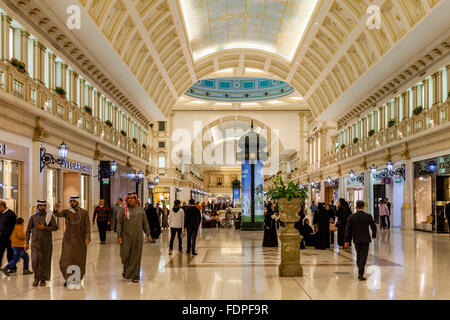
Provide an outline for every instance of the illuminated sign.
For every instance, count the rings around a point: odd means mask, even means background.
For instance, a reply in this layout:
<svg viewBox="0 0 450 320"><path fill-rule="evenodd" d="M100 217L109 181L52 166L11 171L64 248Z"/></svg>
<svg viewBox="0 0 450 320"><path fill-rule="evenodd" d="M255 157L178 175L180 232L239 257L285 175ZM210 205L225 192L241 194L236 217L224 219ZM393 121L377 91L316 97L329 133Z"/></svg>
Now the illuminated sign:
<svg viewBox="0 0 450 320"><path fill-rule="evenodd" d="M65 168L77 171L92 173L92 167L84 164L79 163L74 161L66 160L61 166Z"/></svg>

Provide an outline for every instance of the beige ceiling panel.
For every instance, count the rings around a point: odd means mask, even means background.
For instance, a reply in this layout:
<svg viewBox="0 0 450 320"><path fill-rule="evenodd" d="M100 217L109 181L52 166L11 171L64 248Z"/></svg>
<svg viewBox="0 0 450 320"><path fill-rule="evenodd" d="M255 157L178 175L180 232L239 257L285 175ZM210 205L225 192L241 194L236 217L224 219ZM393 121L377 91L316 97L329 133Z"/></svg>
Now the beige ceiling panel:
<svg viewBox="0 0 450 320"><path fill-rule="evenodd" d="M393 4L391 0L387 0L383 5L381 9L382 16L382 20L387 27L395 43L406 33L406 29L404 24L407 23L401 20L401 17L396 8Z"/></svg>
<svg viewBox="0 0 450 320"><path fill-rule="evenodd" d="M356 25L357 21L352 14L354 13L350 10L344 5L343 4L341 0L337 1L334 1L332 6L330 10L330 14L336 19L340 22L340 24L346 28L347 32L351 32Z"/></svg>
<svg viewBox="0 0 450 320"><path fill-rule="evenodd" d="M127 17L123 24L122 25L114 41L113 45L115 49L119 54L120 55L122 55L123 51L123 49L125 46L130 37L133 33L135 29L135 25L132 20L131 17Z"/></svg>
<svg viewBox="0 0 450 320"><path fill-rule="evenodd" d="M377 48L378 52L380 56L384 55L391 47L391 43L389 39L383 29L376 29L372 30L368 30L368 32L373 40Z"/></svg>
<svg viewBox="0 0 450 320"><path fill-rule="evenodd" d="M362 32L356 40L356 42L358 46L363 54L369 67L373 65L378 59L377 52L375 48L375 46L370 39L366 34L365 32Z"/></svg>
<svg viewBox="0 0 450 320"><path fill-rule="evenodd" d="M323 81L321 85L320 84L320 88L325 96L327 100L329 106L329 104L330 104L334 101L334 97L331 91L328 87L326 81Z"/></svg>
<svg viewBox="0 0 450 320"><path fill-rule="evenodd" d="M125 16L126 12L126 8L122 0L116 0L113 5L111 9L105 19L103 23L102 31L109 41L112 41L114 34L118 28L123 17Z"/></svg>
<svg viewBox="0 0 450 320"><path fill-rule="evenodd" d="M431 8L435 6L435 5L441 1L442 0L428 0L428 3Z"/></svg>
<svg viewBox="0 0 450 320"><path fill-rule="evenodd" d="M314 83L314 81L313 77L309 71L302 65L300 65L300 66L296 73L297 74L308 84L308 91Z"/></svg>
<svg viewBox="0 0 450 320"><path fill-rule="evenodd" d="M149 13L144 17L143 22L143 23L148 32L149 31L157 26L166 18L167 18L170 13L169 8L166 2L162 2L161 4L149 11Z"/></svg>
<svg viewBox="0 0 450 320"><path fill-rule="evenodd" d="M139 0L134 2L136 2L136 8L142 18L144 16L148 13L149 10L161 3L165 1L166 0Z"/></svg>
<svg viewBox="0 0 450 320"><path fill-rule="evenodd" d="M285 79L289 73L289 66L288 66L277 61L273 60L269 68L269 72L280 77L280 78Z"/></svg>
<svg viewBox="0 0 450 320"><path fill-rule="evenodd" d="M305 95L307 91L306 88L304 88L302 84L299 80L300 78L294 76L289 84L296 88L298 92L302 95Z"/></svg>
<svg viewBox="0 0 450 320"><path fill-rule="evenodd" d="M337 81L342 92L345 92L349 85L348 85L343 73L337 64L333 69L332 72L336 80Z"/></svg>
<svg viewBox="0 0 450 320"><path fill-rule="evenodd" d="M320 57L323 62L325 65L329 63L331 59L331 56L327 50L322 46L317 43L319 42L313 41L312 42L310 46L310 50L317 56Z"/></svg>
<svg viewBox="0 0 450 320"><path fill-rule="evenodd" d="M360 18L366 13L368 6L365 0L343 0L343 3L350 9L351 9L354 14L359 18Z"/></svg>
<svg viewBox="0 0 450 320"><path fill-rule="evenodd" d="M153 65L153 61L149 56L138 73L137 78L138 76L138 80L141 84L145 82L144 81L148 71L151 70L151 69Z"/></svg>
<svg viewBox="0 0 450 320"><path fill-rule="evenodd" d="M314 67L316 67L319 72L322 72L325 67L320 58L319 58L309 50L308 50L305 55L305 59L308 59Z"/></svg>
<svg viewBox="0 0 450 320"><path fill-rule="evenodd" d="M335 99L337 99L341 94L340 88L339 88L337 83L334 78L331 74L329 74L326 79L327 82L334 95Z"/></svg>
<svg viewBox="0 0 450 320"><path fill-rule="evenodd" d="M330 36L331 34L335 41L336 41L340 44L342 44L345 40L347 36L347 33L342 30L342 27L337 23L327 16L324 20L323 24L322 25L322 29L323 27Z"/></svg>
<svg viewBox="0 0 450 320"><path fill-rule="evenodd" d="M316 80L320 74L320 70L317 69L309 60L305 58L302 63L301 65L304 70L306 69L313 79Z"/></svg>
<svg viewBox="0 0 450 320"><path fill-rule="evenodd" d="M325 47L326 47L332 56L336 53L339 47L338 46L328 35L321 30L319 30L316 35L316 39Z"/></svg>
<svg viewBox="0 0 450 320"><path fill-rule="evenodd" d="M111 2L111 0L92 0L88 13L97 25L100 26L101 21L107 10Z"/></svg>
<svg viewBox="0 0 450 320"><path fill-rule="evenodd" d="M398 0L408 20L409 24L411 27L415 25L426 13L426 10L421 0Z"/></svg>

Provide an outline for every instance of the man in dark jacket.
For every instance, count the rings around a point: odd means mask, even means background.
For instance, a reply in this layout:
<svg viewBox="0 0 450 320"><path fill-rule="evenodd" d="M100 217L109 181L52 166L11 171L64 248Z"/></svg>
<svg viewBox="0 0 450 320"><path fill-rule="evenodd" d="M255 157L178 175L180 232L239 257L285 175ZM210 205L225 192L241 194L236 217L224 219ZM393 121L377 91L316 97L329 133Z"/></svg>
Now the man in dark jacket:
<svg viewBox="0 0 450 320"><path fill-rule="evenodd" d="M95 225L95 221L97 217L97 224L99 233L100 243L101 244L105 244L106 238L107 226L110 225L111 217L111 213L110 208L104 205L104 199L100 199L99 201L99 205L95 208L92 221L93 225Z"/></svg>
<svg viewBox="0 0 450 320"><path fill-rule="evenodd" d="M197 255L195 249L197 233L201 222L201 214L199 209L195 205L195 200L190 198L189 202L189 206L185 210L185 221L184 223L187 230L187 254L191 254L191 247L192 249L192 255Z"/></svg>
<svg viewBox="0 0 450 320"><path fill-rule="evenodd" d="M364 271L367 260L371 239L369 231L369 226L372 231L372 239L376 238L377 229L373 217L369 214L363 211L365 206L364 202L359 199L356 203L356 213L350 216L347 224L345 236L346 241L345 243L345 247L349 247L349 242L353 239L357 256L358 276L358 280L362 281L367 279L364 276Z"/></svg>
<svg viewBox="0 0 450 320"><path fill-rule="evenodd" d="M0 266L2 262L5 249L7 250L7 259L9 263L13 258L13 250L11 246L11 242L10 237L14 229L16 223L17 217L15 213L7 207L6 202L0 200ZM14 267L10 269L9 273L15 273L18 267Z"/></svg>

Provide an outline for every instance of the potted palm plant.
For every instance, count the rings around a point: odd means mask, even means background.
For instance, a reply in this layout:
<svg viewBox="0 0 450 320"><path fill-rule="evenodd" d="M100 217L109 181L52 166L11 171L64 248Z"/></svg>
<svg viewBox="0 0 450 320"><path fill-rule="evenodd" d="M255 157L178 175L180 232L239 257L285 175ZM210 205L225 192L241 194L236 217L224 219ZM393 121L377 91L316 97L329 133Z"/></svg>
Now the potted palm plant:
<svg viewBox="0 0 450 320"><path fill-rule="evenodd" d="M88 106L84 106L83 110L87 113L92 116L92 108Z"/></svg>
<svg viewBox="0 0 450 320"><path fill-rule="evenodd" d="M340 148L343 149L345 148L345 144L341 144Z"/></svg>
<svg viewBox="0 0 450 320"><path fill-rule="evenodd" d="M65 90L61 87L56 86L54 90L60 97L65 99L66 98L66 94L67 94Z"/></svg>
<svg viewBox="0 0 450 320"><path fill-rule="evenodd" d="M354 145L355 144L358 143L359 140L356 136L353 140Z"/></svg>
<svg viewBox="0 0 450 320"><path fill-rule="evenodd" d="M136 143L138 142L137 138L133 138L132 140L135 144Z"/></svg>
<svg viewBox="0 0 450 320"><path fill-rule="evenodd" d="M422 114L423 108L422 106L418 106L414 108L413 113L415 115L419 115L421 112Z"/></svg>
<svg viewBox="0 0 450 320"><path fill-rule="evenodd" d="M306 188L301 188L299 183L295 183L291 181L287 184L284 183L280 175L273 180L273 187L267 191L267 197L274 201L279 201L280 215L281 220L285 223L286 227L282 229L280 236L281 242L281 263L279 266L279 275L283 277L301 277L303 274L302 268L300 264L300 242L302 238L294 227L294 223L298 221L298 211L300 206L300 202L304 202L308 197Z"/></svg>
<svg viewBox="0 0 450 320"><path fill-rule="evenodd" d="M106 120L105 123L105 125L109 127L110 129L113 125L113 124L110 120Z"/></svg>
<svg viewBox="0 0 450 320"><path fill-rule="evenodd" d="M375 130L374 129L370 129L372 130L369 130L368 135L370 137L374 135L375 134Z"/></svg>
<svg viewBox="0 0 450 320"><path fill-rule="evenodd" d="M127 136L127 135L126 131L122 130L121 129L120 134L125 137Z"/></svg>

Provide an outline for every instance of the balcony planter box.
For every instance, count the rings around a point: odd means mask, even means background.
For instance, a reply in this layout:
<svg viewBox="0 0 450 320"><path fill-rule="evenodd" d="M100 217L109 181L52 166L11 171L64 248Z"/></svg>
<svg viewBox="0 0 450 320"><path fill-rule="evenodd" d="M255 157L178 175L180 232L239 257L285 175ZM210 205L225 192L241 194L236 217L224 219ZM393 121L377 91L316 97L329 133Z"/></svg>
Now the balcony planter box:
<svg viewBox="0 0 450 320"><path fill-rule="evenodd" d="M110 128L114 125L113 124L110 120L106 120L105 123L106 126Z"/></svg>
<svg viewBox="0 0 450 320"><path fill-rule="evenodd" d="M147 149L147 148L146 144L142 144L143 149Z"/></svg>
<svg viewBox="0 0 450 320"><path fill-rule="evenodd" d="M61 87L57 87L59 86L55 87L54 91L62 98L64 99L66 98L66 94L67 94L65 90Z"/></svg>
<svg viewBox="0 0 450 320"><path fill-rule="evenodd" d="M137 138L133 138L132 141L135 143L137 143Z"/></svg>
<svg viewBox="0 0 450 320"><path fill-rule="evenodd" d="M8 62L18 70L16 71L18 71L24 74L28 75L28 73L25 67L25 63L15 58L12 59L8 61Z"/></svg>
<svg viewBox="0 0 450 320"><path fill-rule="evenodd" d="M358 138L354 138L353 141L354 144L358 143L359 139Z"/></svg>
<svg viewBox="0 0 450 320"><path fill-rule="evenodd" d="M124 137L128 136L127 135L126 131L122 130L121 129L120 134Z"/></svg>
<svg viewBox="0 0 450 320"><path fill-rule="evenodd" d="M345 144L341 144L340 148L343 149L345 148Z"/></svg>
<svg viewBox="0 0 450 320"><path fill-rule="evenodd" d="M422 106L418 106L413 110L413 114L416 115L418 115L422 113L423 112L423 108Z"/></svg>
<svg viewBox="0 0 450 320"><path fill-rule="evenodd" d="M396 121L397 120L393 119L388 122L388 126L389 128L393 127L396 123Z"/></svg>
<svg viewBox="0 0 450 320"><path fill-rule="evenodd" d="M368 135L370 137L374 135L375 134L375 130L371 129L373 130L369 130Z"/></svg>
<svg viewBox="0 0 450 320"><path fill-rule="evenodd" d="M92 116L92 108L88 106L84 106L83 110L88 114L91 116Z"/></svg>

